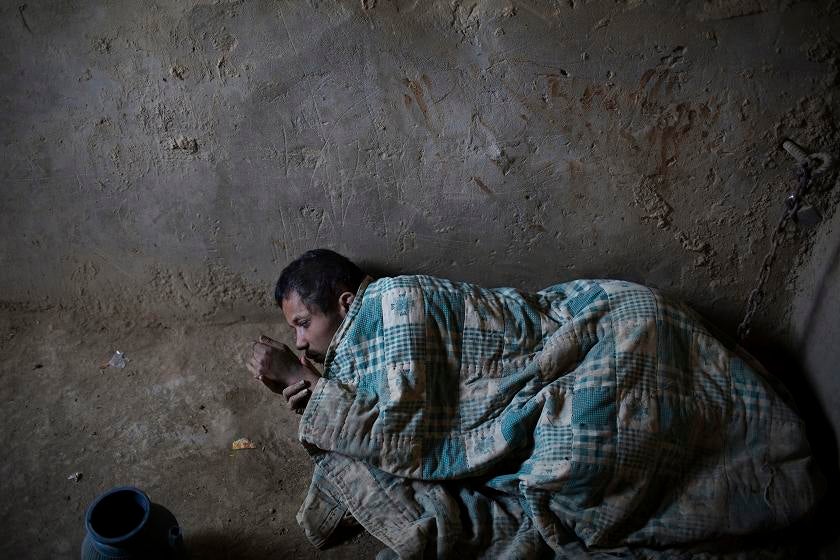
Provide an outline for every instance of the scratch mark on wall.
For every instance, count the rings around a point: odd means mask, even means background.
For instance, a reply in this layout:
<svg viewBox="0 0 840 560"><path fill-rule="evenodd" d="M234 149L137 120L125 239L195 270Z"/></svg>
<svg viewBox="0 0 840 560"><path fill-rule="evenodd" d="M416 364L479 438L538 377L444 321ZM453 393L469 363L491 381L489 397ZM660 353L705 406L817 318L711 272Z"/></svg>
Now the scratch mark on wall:
<svg viewBox="0 0 840 560"><path fill-rule="evenodd" d="M405 78L403 82L411 91L419 108L425 117L428 118L428 108L422 87L418 82Z"/></svg>
<svg viewBox="0 0 840 560"><path fill-rule="evenodd" d="M385 214L384 202L383 195L379 181L374 180L373 183L377 193L377 204L379 208L380 217L385 239L389 239L389 233L387 221ZM367 96L365 96L364 99L369 121L369 125L374 132L373 133L376 138L377 144L381 149L382 143L379 130L380 126L377 124L377 120L373 114L373 110Z"/></svg>
<svg viewBox="0 0 840 560"><path fill-rule="evenodd" d="M286 222L284 213L282 207L278 206L277 211L280 217L281 223L283 230L284 235L281 243L285 253L287 261L290 258L291 254L290 252L291 234ZM297 251L294 252L297 254Z"/></svg>
<svg viewBox="0 0 840 560"><path fill-rule="evenodd" d="M284 166L283 164L284 172L284 176L288 179L289 162L288 139L287 131L285 125L282 125L281 127L283 134L283 148Z"/></svg>
<svg viewBox="0 0 840 560"><path fill-rule="evenodd" d="M480 189L484 192L488 194L494 194L494 191L489 188L479 177L473 176L471 178Z"/></svg>
<svg viewBox="0 0 840 560"><path fill-rule="evenodd" d="M297 57L299 54L296 45L291 35L284 16L282 8L278 8L278 12L280 16L283 26L287 36L288 41Z"/></svg>
<svg viewBox="0 0 840 560"><path fill-rule="evenodd" d="M96 248L94 244L89 244L89 250L99 257L109 266L126 277L131 278L132 276L129 272L124 269L118 264L117 264L116 260L104 254L103 252Z"/></svg>
<svg viewBox="0 0 840 560"><path fill-rule="evenodd" d="M18 7L19 14L23 27L32 35L32 30L28 24L26 19L24 15L24 11L28 4L23 4Z"/></svg>

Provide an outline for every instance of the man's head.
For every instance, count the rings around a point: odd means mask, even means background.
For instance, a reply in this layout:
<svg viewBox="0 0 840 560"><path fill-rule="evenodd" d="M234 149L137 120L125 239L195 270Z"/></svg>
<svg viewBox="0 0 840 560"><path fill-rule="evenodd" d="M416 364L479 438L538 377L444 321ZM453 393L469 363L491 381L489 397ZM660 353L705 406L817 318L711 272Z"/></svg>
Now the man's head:
<svg viewBox="0 0 840 560"><path fill-rule="evenodd" d="M286 319L295 332L295 345L300 350L304 350L308 358L318 362L323 362L329 344L346 314L365 275L358 267L345 257L327 249L317 249L306 252L291 263L282 271L275 288L275 300L281 308Z"/></svg>

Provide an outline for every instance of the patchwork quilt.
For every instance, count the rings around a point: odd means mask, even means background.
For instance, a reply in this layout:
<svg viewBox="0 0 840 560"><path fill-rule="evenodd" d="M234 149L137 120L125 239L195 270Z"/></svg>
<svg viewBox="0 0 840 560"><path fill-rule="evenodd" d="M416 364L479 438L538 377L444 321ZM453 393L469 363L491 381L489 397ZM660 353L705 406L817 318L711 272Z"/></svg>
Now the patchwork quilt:
<svg viewBox="0 0 840 560"><path fill-rule="evenodd" d="M404 276L363 283L327 354L323 379L317 384L300 423L299 436L317 464L313 482L298 519L315 545L322 545L341 519L351 515L389 548L382 557L445 557L463 553L471 557L585 557L631 550L665 550L786 527L812 510L820 491L803 426L783 389L744 351L713 333L698 315L649 288L623 281L583 280L552 286L536 293L486 288L427 276Z"/></svg>

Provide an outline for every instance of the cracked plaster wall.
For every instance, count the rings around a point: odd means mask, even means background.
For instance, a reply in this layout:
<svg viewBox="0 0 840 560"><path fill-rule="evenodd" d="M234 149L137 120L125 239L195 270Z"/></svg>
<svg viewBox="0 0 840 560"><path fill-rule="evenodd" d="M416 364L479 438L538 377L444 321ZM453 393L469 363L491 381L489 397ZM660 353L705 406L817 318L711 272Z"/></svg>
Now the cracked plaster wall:
<svg viewBox="0 0 840 560"><path fill-rule="evenodd" d="M477 282L534 289L578 277L620 277L656 286L687 301L730 329L738 323L792 181L791 161L778 145L787 136L816 151L837 148L838 2L744 1L407 1L196 1L3 3L0 13L0 99L3 164L0 170L0 298L8 305L38 307L61 305L89 313L210 315L225 309L249 314L270 309L270 287L282 267L305 249L326 245L379 270L428 273ZM758 332L785 334L792 296L802 289L797 270L811 258L812 232L789 232L758 318ZM830 218L839 193L832 174L815 187L814 203Z"/></svg>

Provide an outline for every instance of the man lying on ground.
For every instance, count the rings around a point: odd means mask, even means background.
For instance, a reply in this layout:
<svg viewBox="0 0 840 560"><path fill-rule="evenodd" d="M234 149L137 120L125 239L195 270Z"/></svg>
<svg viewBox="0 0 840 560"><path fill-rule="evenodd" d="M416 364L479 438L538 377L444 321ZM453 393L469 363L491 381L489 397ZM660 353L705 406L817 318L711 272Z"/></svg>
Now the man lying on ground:
<svg viewBox="0 0 840 560"><path fill-rule="evenodd" d="M300 359L288 348L264 336L255 346L248 370L302 413L298 435L316 464L310 491L297 518L314 544L323 545L344 516L351 515L398 557L462 555L493 558L553 556L642 555L649 557L689 557L700 552L743 552L741 538L789 526L809 513L817 500L819 484L801 422L782 388L743 350L716 337L699 316L650 289L624 281L584 280L555 285L532 295L508 288L492 289L425 276L404 276L373 281L347 259L328 250L306 252L281 273L274 295L293 330ZM309 360L324 363L323 377Z"/></svg>

